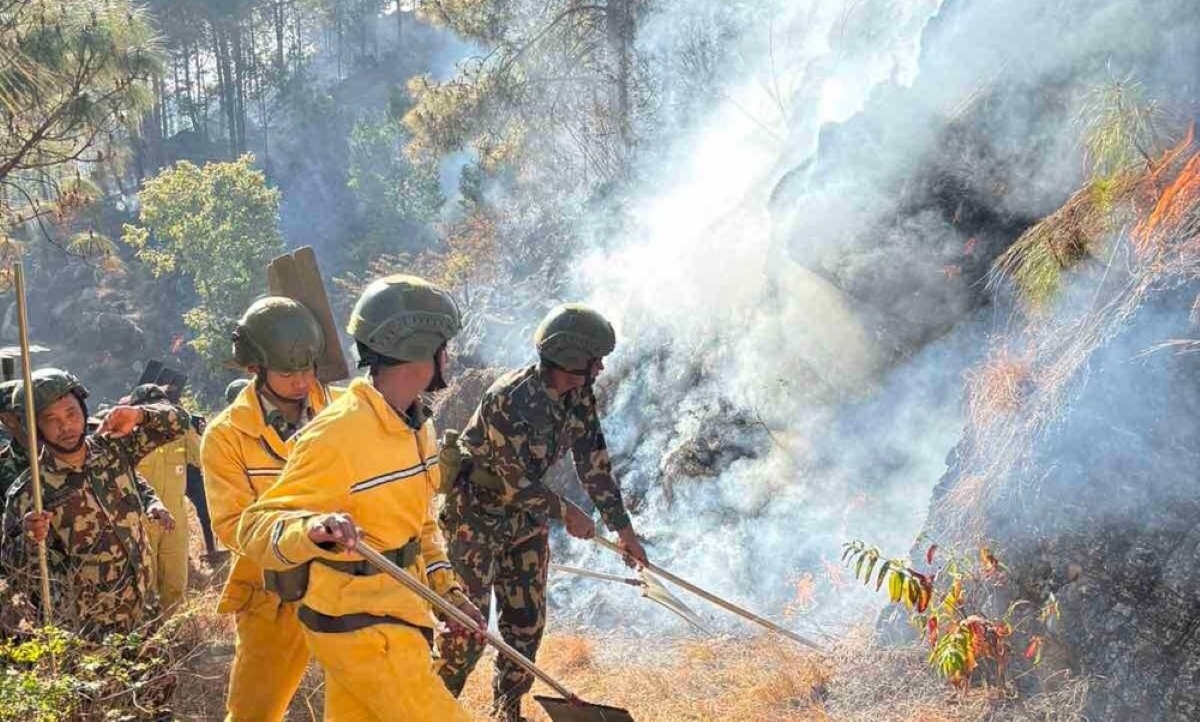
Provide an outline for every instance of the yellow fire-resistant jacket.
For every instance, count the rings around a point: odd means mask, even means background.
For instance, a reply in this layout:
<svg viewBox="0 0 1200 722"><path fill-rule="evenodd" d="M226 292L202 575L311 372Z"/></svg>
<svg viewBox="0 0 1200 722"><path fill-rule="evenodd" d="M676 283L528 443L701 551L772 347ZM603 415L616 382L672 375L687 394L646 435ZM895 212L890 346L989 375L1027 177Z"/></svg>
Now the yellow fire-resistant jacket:
<svg viewBox="0 0 1200 722"><path fill-rule="evenodd" d="M295 443L295 436L285 442L265 420L262 406L254 387L250 385L243 389L233 402L207 426L201 446L202 471L214 535L237 556L217 608L219 613L232 613L242 610L249 604L254 593L263 589L262 571L255 562L240 553L237 543L237 525L242 512L262 495L277 479ZM309 402L314 412L319 412L342 392L338 389L316 384L310 393Z"/></svg>
<svg viewBox="0 0 1200 722"><path fill-rule="evenodd" d="M415 431L384 399L368 381L357 378L343 395L305 427L277 484L244 512L238 530L238 548L266 569L282 571L318 558L355 562L359 556L325 550L307 537L307 525L313 516L334 512L348 513L378 550L398 549L414 538L420 538L421 555L409 572L456 605L463 601L461 586L448 561L431 503L439 484L436 437L431 420L425 420ZM394 617L414 626L433 628L434 621L428 604L384 574L357 576L313 562L303 605L331 617L362 613Z"/></svg>
<svg viewBox="0 0 1200 722"><path fill-rule="evenodd" d="M186 494L187 465L199 465L201 437L190 427L185 435L163 445L151 452L138 464L137 471L149 482L161 499L182 497ZM186 519L176 520L186 524Z"/></svg>

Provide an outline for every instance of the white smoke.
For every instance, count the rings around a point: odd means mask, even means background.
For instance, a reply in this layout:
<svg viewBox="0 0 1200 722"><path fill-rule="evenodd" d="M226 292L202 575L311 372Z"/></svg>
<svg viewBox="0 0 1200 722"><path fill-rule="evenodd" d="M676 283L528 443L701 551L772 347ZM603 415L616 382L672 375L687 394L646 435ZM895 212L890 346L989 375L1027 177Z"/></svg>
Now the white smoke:
<svg viewBox="0 0 1200 722"><path fill-rule="evenodd" d="M860 538L890 554L906 554L924 521L931 491L961 433L962 372L982 355L990 318L970 315L972 289L950 267L976 243L944 209L901 209L897 199L930 159L952 164L947 177L968 180L959 197L980 197L1014 232L1059 205L1080 180L1077 103L1084 92L1126 71L1110 58L1138 58L1142 70L1176 82L1181 38L1155 40L1158 22L1130 0L1057 6L1032 0L916 2L814 0L781 4L732 22L736 30L718 37L732 49L717 58L713 99L705 116L664 119L666 146L646 153L628 209L632 227L585 263L579 284L588 299L616 320L620 337L605 423L622 483L638 503L635 524L662 565L778 619L794 599L794 581L810 574L818 587L805 619L788 620L798 629L849 622L880 606L880 595L836 574L842 542ZM586 621L634 630L683 625L648 607L643 620L629 612L629 589L563 580L552 601ZM694 0L672 5L641 31L646 54L671 57L688 33L730 20L727 6ZM962 130L986 139L964 147L986 157L939 155L947 126L986 105ZM588 545L573 542L555 547L575 563L612 571L616 562ZM868 293L895 286L904 296L874 296L871 308L840 290L848 277ZM693 468L680 479L675 457L698 447L712 473ZM939 319L915 335L897 331L896 320Z"/></svg>
<svg viewBox="0 0 1200 722"><path fill-rule="evenodd" d="M855 478L851 470L872 468L874 459L856 459L864 438L828 439L825 429L837 413L829 398L853 398L876 384L883 353L848 299L832 285L793 263L778 248L766 204L781 176L816 149L819 128L857 114L880 83L905 85L915 79L922 31L941 2L864 2L855 6L819 1L785 4L764 24L769 40L749 39L759 56L743 55L743 82L722 92L726 98L694 135L680 142L670 155L681 161L646 174L657 187L630 208L634 240L588 260L583 277L592 302L614 318L622 340L615 372L626 380L615 389L606 425L616 456L633 460L623 468L626 485L648 487L636 525L663 564L719 592L776 615L795 592L792 583L808 572L823 584L813 608L822 622L844 619L847 599L858 598L866 609L871 597L852 588L830 593L827 564L837 565L841 542L860 536L899 554L907 550L923 519L928 493L958 432L955 394L932 402L928 385L940 383L944 359L914 365L906 389L887 389L872 436L904 455L904 482L879 490L871 479ZM715 478L691 480L668 490L660 478L664 458L683 440L695 439L700 424L722 423L718 400L760 422L752 429L727 428L717 434L717 443L755 447L754 456L733 461ZM602 622L629 591L572 584L573 595L555 600L573 609L590 609L589 619ZM660 369L627 367L644 361L648 349L665 349L667 359ZM840 445L848 458L821 470L817 460ZM665 611L645 611L656 624L678 624ZM586 563L611 569L611 560L592 552ZM696 385L680 382L699 371Z"/></svg>

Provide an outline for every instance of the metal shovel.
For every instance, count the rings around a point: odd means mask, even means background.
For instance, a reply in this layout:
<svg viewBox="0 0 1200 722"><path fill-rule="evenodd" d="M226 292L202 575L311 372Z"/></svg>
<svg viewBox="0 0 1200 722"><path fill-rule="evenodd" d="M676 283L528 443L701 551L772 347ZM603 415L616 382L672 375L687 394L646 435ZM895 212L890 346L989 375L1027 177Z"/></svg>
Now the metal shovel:
<svg viewBox="0 0 1200 722"><path fill-rule="evenodd" d="M651 563L646 563L645 568L666 580L718 606L743 618L819 652L825 651L820 645L748 610L736 605L701 588ZM624 553L617 544L597 534L593 540L599 545L624 557Z"/></svg>
<svg viewBox="0 0 1200 722"><path fill-rule="evenodd" d="M677 615L697 629L706 634L710 633L695 613L673 594L656 578L646 570L639 570L637 578L630 578L617 575L598 572L560 564L550 564L553 570L590 578L621 583L639 588L643 597L664 607Z"/></svg>
<svg viewBox="0 0 1200 722"><path fill-rule="evenodd" d="M353 549L365 560L423 599L463 628L483 635L490 644L513 662L545 683L563 697L535 696L535 700L541 705L553 722L635 722L628 711L615 707L585 702L488 629L479 627L474 620L360 539Z"/></svg>

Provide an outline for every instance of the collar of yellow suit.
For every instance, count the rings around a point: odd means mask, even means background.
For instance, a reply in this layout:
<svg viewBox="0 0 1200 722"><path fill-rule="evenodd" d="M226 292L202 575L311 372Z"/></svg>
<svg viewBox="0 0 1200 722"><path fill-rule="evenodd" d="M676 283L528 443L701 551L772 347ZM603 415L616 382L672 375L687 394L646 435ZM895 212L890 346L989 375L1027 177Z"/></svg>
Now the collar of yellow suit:
<svg viewBox="0 0 1200 722"><path fill-rule="evenodd" d="M415 433L431 415L431 410L419 400L408 411L407 418L393 409L368 379L360 377L356 379L350 384L349 393L353 393L370 406L388 433Z"/></svg>

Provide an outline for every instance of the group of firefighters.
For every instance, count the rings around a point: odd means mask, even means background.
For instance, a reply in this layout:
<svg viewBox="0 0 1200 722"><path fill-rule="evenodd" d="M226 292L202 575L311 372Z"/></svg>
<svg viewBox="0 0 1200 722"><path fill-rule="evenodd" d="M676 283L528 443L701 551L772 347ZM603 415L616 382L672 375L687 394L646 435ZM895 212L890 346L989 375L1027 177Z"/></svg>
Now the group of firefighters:
<svg viewBox="0 0 1200 722"><path fill-rule="evenodd" d="M324 671L326 720L468 720L457 699L484 648L482 635L449 622L438 627L430 605L355 554L357 545L367 542L484 628L494 600L496 623L506 642L534 660L545 627L549 519L562 520L569 534L586 540L597 533L591 515L544 484L549 468L570 451L581 482L631 565L647 562L614 479L592 385L616 341L611 323L582 303L553 309L534 332L538 362L502 375L484 394L464 430L447 430L439 443L423 394L445 388L448 345L463 327L459 310L448 291L414 276L392 275L371 283L356 302L348 326L363 374L343 389L321 383L315 371L326 341L314 313L297 301L279 295L262 298L245 310L232 335L233 359L248 377L229 385L226 408L201 430L179 403L178 390L143 384L110 410L89 419L85 386L69 372L46 367L32 373L43 511L36 514L22 413L28 391L20 381L0 385L0 421L14 439L0 455L0 487L6 487L0 554L5 581L37 599L38 544L47 545L55 621L92 637L133 630L177 609L186 588L188 546L183 504L187 464L201 468L213 533L233 558L217 610L235 616L236 642L226 704L228 720L282 720L313 656ZM533 683L531 674L500 656L493 681L494 714L505 721L521 720L521 702Z"/></svg>

